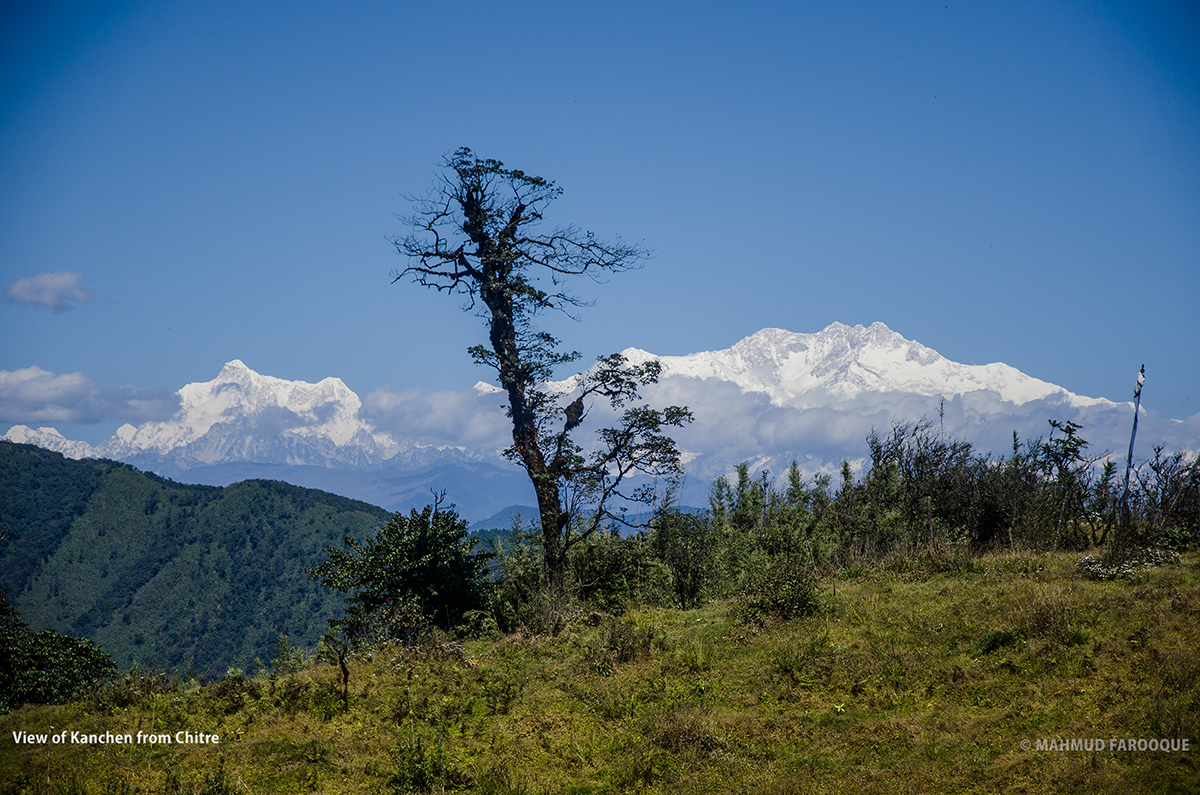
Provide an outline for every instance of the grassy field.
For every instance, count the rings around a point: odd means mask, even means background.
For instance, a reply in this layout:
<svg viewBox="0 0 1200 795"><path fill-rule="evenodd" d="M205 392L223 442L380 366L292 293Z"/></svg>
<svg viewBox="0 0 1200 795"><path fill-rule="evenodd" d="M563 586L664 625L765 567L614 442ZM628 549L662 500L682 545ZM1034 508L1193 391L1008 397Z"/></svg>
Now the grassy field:
<svg viewBox="0 0 1200 795"><path fill-rule="evenodd" d="M1117 582L1085 580L1074 568L1079 554L988 555L952 572L906 567L846 571L836 582L824 581L821 614L785 623L758 626L739 622L736 603L714 603L696 611L640 610L618 618L584 613L554 638L517 636L409 651L388 648L350 661L349 708L341 706L341 675L337 666L311 665L275 678L227 679L204 687L149 687L149 678L134 678L84 702L58 707L28 707L0 719L0 793L212 793L464 791L482 793L663 793L1200 792L1200 567L1197 556ZM17 745L12 732L48 734L65 730L85 734L216 733L219 744L92 745L72 742ZM1187 752L1108 750L1111 739L1190 739ZM1105 750L1038 750L1037 741L1103 738Z"/></svg>

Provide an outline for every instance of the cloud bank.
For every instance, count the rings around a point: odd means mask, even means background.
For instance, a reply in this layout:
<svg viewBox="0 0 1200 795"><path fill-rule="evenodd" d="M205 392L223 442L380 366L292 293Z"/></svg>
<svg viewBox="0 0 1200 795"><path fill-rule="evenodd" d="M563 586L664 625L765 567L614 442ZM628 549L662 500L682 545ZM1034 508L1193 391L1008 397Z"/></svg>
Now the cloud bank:
<svg viewBox="0 0 1200 795"><path fill-rule="evenodd" d="M89 303L92 299L94 291L83 289L82 284L84 277L81 273L60 271L51 273L40 273L35 276L19 279L3 291L5 299L13 303L45 307L55 312L60 313L72 308L78 303Z"/></svg>
<svg viewBox="0 0 1200 795"><path fill-rule="evenodd" d="M368 394L360 411L360 418L371 423L375 429L422 446L451 447L492 452L503 450L512 444L511 424L503 409L504 395L485 389L427 392L416 388L397 393L382 387Z"/></svg>
<svg viewBox="0 0 1200 795"><path fill-rule="evenodd" d="M1022 443L1050 434L1049 418L1080 423L1091 454L1123 456L1129 441L1133 406L1125 404L1070 405L1061 395L1016 405L985 389L941 401L938 397L892 392L866 392L847 400L830 399L829 404L803 408L774 404L767 393L747 391L723 379L668 376L642 390L648 404L660 408L673 404L689 406L695 422L671 432L683 455L688 479L682 497L689 504L703 504L714 477L729 475L736 464L747 460L754 472L766 469L779 477L794 460L807 475L822 472L835 474L846 459L856 472L869 463L867 437L872 430L887 433L894 423L925 419L942 426L946 434L971 442L977 453L1002 458L1010 454L1014 430ZM489 455L511 444L511 425L502 408L503 395L478 389L434 392L376 390L366 398L359 416L381 430L419 445L452 447ZM1196 450L1200 445L1200 415L1184 421L1166 419L1143 408L1136 458L1146 458L1157 443L1175 449ZM589 453L596 446L595 430L617 423L617 416L602 399L594 400L574 439Z"/></svg>
<svg viewBox="0 0 1200 795"><path fill-rule="evenodd" d="M34 366L13 371L0 370L0 421L15 423L73 423L88 424L116 420L133 422L160 421L170 418L180 407L179 394L165 388L140 388L125 386L114 389L98 384L80 373L58 374Z"/></svg>

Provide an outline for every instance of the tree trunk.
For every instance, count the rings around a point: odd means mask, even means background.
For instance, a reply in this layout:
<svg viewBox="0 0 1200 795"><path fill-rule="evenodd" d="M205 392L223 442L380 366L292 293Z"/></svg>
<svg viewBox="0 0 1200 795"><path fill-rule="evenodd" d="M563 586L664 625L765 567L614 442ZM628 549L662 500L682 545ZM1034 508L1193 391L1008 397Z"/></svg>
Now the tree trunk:
<svg viewBox="0 0 1200 795"><path fill-rule="evenodd" d="M544 549L544 575L547 586L552 596L558 597L564 593L565 550L562 543L561 527L565 524L560 505L557 480L550 480L551 474L532 478L538 499Z"/></svg>
<svg viewBox="0 0 1200 795"><path fill-rule="evenodd" d="M490 340L499 364L499 379L507 394L512 418L514 447L530 477L536 493L544 548L544 576L551 595L560 596L564 593L565 550L562 543L562 530L567 521L562 509L557 475L548 469L539 443L537 419L530 407L526 393L526 385L520 371L520 353L512 320L514 310L511 295L499 285L488 284L481 291L481 296L491 312Z"/></svg>

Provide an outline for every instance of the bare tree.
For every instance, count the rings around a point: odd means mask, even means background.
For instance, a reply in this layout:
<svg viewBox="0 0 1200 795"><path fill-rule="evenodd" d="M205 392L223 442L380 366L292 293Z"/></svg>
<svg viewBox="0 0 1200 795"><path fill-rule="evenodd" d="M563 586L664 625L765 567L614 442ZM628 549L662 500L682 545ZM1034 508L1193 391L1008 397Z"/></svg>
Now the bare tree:
<svg viewBox="0 0 1200 795"><path fill-rule="evenodd" d="M446 172L424 198L414 198L415 212L405 219L412 231L391 241L410 264L394 273L394 282L409 276L416 284L468 297L467 309L486 320L489 343L468 349L475 361L494 368L507 398L507 414L512 420L513 445L504 453L528 472L537 496L543 540L546 582L553 593L561 595L567 551L609 519L620 518L610 507L621 499L648 502L654 497L646 488L626 489L631 475L674 478L681 472L677 446L662 429L691 421L690 411L675 405L660 411L639 403L639 387L655 382L662 370L657 360L631 366L620 353L601 358L565 395L546 386L555 367L578 360L580 354L559 351L559 340L533 326L534 317L546 309L569 313L583 303L563 288L569 277L598 277L636 267L648 254L640 246L603 242L571 225L536 234L545 207L562 193L552 182L505 167L500 161L479 158L465 147L445 159ZM622 413L617 426L599 431L599 447L588 456L571 436L587 415L587 399L599 397ZM548 291L536 285L542 278L550 282Z"/></svg>

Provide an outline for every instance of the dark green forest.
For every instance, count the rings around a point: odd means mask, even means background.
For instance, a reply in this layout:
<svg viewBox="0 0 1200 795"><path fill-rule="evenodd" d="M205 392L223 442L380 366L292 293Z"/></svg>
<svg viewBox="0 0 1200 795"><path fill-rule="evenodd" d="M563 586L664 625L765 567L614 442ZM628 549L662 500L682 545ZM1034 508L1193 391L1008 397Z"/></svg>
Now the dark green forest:
<svg viewBox="0 0 1200 795"><path fill-rule="evenodd" d="M330 619L340 615L343 598L314 581L304 570L319 563L328 547L346 535L361 538L378 529L391 515L382 508L330 494L273 481L248 481L223 488L181 484L108 460L73 460L34 446L1 442L0 447L0 584L9 591L9 602L31 628L90 638L124 670L132 664L206 676L223 675L230 666L253 671L256 658L270 660L281 632L298 645L315 646Z"/></svg>

